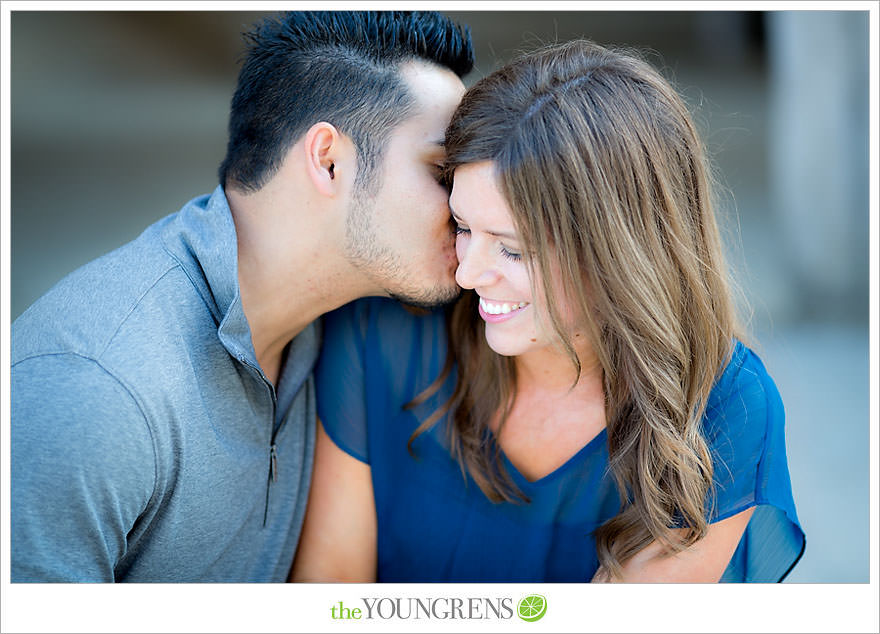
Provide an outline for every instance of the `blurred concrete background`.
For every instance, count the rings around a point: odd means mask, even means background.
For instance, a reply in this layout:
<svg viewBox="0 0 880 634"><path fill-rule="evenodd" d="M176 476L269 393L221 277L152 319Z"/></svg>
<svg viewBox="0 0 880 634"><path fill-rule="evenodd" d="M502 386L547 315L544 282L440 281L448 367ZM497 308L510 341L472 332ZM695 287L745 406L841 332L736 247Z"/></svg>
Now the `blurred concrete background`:
<svg viewBox="0 0 880 634"><path fill-rule="evenodd" d="M521 50L578 36L639 49L672 80L693 109L724 186L719 207L731 268L742 290L742 305L758 350L783 395L787 412L787 439L795 499L808 542L805 556L787 580L791 582L867 582L869 574L868 161L868 13L864 11L703 12L512 12L449 12L470 27L477 47L477 69L465 82L469 84ZM241 34L262 12L13 12L11 24L11 314L13 320L66 273L138 235L147 225L215 187L217 169L225 150L226 119L242 48Z"/></svg>

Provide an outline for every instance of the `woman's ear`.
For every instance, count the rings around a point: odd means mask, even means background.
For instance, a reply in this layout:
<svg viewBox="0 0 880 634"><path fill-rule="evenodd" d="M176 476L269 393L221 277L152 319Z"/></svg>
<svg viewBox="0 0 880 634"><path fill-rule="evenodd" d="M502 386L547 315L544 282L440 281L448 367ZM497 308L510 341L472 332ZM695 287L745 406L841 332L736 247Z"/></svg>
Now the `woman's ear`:
<svg viewBox="0 0 880 634"><path fill-rule="evenodd" d="M334 126L326 122L320 122L313 125L306 133L304 137L304 151L306 155L306 170L309 178L317 190L323 195L333 197L340 191L340 181L338 177L340 160L345 161L343 156L345 143L343 137Z"/></svg>

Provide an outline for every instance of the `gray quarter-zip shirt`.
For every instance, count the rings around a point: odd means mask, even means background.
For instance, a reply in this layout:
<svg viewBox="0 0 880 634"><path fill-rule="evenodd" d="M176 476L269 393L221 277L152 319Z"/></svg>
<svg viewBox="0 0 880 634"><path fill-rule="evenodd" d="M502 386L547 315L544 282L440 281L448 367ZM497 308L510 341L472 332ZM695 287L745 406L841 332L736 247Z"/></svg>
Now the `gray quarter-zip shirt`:
<svg viewBox="0 0 880 634"><path fill-rule="evenodd" d="M88 264L62 280L14 322L11 337L11 581L280 582L287 578L301 529L313 459L315 432L315 403L312 370L319 348L319 323L311 324L290 343L276 391L258 366L238 287L236 231L222 187L197 199L150 227L136 240Z"/></svg>

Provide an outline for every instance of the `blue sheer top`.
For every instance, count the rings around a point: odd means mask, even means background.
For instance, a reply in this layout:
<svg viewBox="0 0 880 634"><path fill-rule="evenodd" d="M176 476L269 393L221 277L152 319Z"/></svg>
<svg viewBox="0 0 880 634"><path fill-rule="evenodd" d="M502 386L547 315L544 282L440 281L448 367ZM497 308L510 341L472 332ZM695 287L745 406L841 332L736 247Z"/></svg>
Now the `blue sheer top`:
<svg viewBox="0 0 880 634"><path fill-rule="evenodd" d="M407 450L408 439L417 426L448 399L455 386L454 370L437 394L413 409L402 408L437 378L446 359L447 339L442 311L416 317L391 300L370 298L346 306L325 317L324 345L317 369L318 414L329 436L342 450L371 466L378 524L378 582L586 582L599 568L592 531L619 511L620 499L609 472L606 434L604 430L555 471L536 481L528 481L502 453L503 465L530 503L492 503L450 455L443 420L414 441L414 458ZM780 582L800 558L806 543L796 515L785 453L783 405L775 386L757 355L738 342L732 359L712 391L704 420L704 432L715 459L715 503L710 522L716 522L751 507L757 507L721 581Z"/></svg>

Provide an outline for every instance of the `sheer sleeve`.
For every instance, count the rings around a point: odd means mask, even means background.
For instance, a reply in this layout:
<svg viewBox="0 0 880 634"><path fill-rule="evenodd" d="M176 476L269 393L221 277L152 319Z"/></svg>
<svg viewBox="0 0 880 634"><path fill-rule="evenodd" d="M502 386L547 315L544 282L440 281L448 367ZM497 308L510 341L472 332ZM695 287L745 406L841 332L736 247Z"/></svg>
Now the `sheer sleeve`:
<svg viewBox="0 0 880 634"><path fill-rule="evenodd" d="M777 388L758 357L741 343L737 343L731 361L711 394L704 421L704 430L714 459L714 487L710 523L719 521L755 506L752 517L722 580L737 582L780 582L801 558L805 544L805 537L798 520L794 504L785 448L783 403Z"/></svg>
<svg viewBox="0 0 880 634"><path fill-rule="evenodd" d="M367 428L367 410L365 364L365 334L367 317L364 302L354 302L324 316L322 349L315 371L318 415L326 432L339 448L362 462L369 463Z"/></svg>

